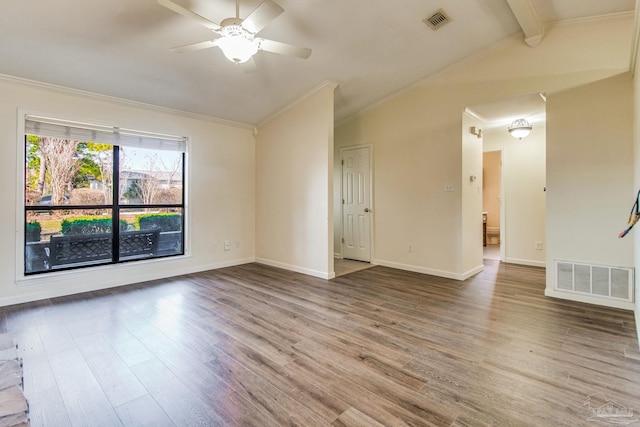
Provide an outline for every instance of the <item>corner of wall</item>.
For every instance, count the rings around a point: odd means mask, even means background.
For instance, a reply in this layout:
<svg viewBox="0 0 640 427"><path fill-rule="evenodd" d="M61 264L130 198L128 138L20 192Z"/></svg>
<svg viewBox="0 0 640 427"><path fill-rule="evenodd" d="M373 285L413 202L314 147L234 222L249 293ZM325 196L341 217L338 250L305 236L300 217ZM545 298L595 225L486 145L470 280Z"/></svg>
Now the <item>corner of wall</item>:
<svg viewBox="0 0 640 427"><path fill-rule="evenodd" d="M637 62L640 55L640 4L636 4L636 14L631 65L631 70L633 78L633 108L636 112L640 110L640 72L638 72ZM636 273L640 270L640 235L637 230L634 234L634 266L635 270L634 309L636 328L640 348L640 302L639 298L640 292L640 275ZM634 179L635 189L640 188L640 120L635 113L633 116L633 141L634 163Z"/></svg>

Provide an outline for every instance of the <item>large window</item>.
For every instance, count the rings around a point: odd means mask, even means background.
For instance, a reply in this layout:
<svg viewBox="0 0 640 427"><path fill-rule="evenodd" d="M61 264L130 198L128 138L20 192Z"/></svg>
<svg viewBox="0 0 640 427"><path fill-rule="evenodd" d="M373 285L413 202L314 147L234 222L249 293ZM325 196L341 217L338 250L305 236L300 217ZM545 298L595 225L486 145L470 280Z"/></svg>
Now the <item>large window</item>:
<svg viewBox="0 0 640 427"><path fill-rule="evenodd" d="M152 258L180 255L184 253L185 183L185 157L186 139L182 138L31 116L25 118L25 221L24 274L30 274Z"/></svg>

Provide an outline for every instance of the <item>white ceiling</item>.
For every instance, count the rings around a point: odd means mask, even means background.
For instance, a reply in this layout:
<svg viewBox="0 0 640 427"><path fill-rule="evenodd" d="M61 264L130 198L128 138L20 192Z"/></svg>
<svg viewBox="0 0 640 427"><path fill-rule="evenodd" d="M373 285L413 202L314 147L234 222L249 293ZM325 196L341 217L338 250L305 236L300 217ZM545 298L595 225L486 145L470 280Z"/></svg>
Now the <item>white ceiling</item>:
<svg viewBox="0 0 640 427"><path fill-rule="evenodd" d="M387 0L274 0L286 10L258 35L263 37L314 49L308 60L262 52L256 54L257 72L246 74L225 58L217 47L178 55L168 51L172 47L212 39L212 33L204 27L157 4L156 0L2 0L0 10L0 73L249 124L258 124L328 79L338 83L335 105L335 119L339 121L384 98L520 31L520 27L506 0L405 0L392 2ZM540 21L546 22L631 11L635 8L635 0L509 0L533 5ZM175 0L216 23L236 13L233 0ZM442 7L453 21L434 33L421 20ZM240 16L245 17L260 4L261 0L241 0Z"/></svg>

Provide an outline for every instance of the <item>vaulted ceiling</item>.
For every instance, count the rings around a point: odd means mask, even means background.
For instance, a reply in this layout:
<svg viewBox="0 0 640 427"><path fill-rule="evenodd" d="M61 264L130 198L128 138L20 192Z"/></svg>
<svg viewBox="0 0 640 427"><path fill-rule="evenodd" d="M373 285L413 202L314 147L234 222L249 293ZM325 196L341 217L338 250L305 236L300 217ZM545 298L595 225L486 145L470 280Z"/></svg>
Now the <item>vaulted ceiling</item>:
<svg viewBox="0 0 640 427"><path fill-rule="evenodd" d="M634 11L636 0L405 0L393 2L386 0L275 0L285 11L258 34L262 37L313 49L312 57L303 59L262 52L256 53L257 72L247 73L226 59L218 47L181 54L171 53L168 48L213 39L211 31L196 22L160 6L156 0L3 0L0 10L0 74L13 76L248 124L258 124L325 81L336 81L335 118L339 121L394 93L520 32L530 45L544 38L543 32L535 33L544 23ZM217 23L235 15L235 2L231 0L174 0L179 4ZM441 8L445 10L451 21L435 32L422 21ZM240 0L240 17L247 17L262 0Z"/></svg>

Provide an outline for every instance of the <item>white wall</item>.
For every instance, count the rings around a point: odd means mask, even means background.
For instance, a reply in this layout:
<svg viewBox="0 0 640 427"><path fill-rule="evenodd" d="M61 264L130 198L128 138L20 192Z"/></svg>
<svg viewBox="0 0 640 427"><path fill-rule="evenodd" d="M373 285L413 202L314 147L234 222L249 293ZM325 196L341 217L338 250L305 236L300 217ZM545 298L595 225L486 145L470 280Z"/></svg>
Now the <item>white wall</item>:
<svg viewBox="0 0 640 427"><path fill-rule="evenodd" d="M613 266L632 267L634 258L633 238L619 239L618 234L622 231L635 196L633 185L633 90L630 73L625 73L614 77L549 95L547 99L547 243L547 295L562 296L553 290L553 260L564 260Z"/></svg>
<svg viewBox="0 0 640 427"><path fill-rule="evenodd" d="M483 243L482 220L482 162L483 140L470 132L470 127L482 128L482 121L476 117L465 112L462 118L461 138L462 142L462 172L461 181L462 203L462 235L460 251L462 253L461 266L457 269L462 272L462 277L468 277L483 270Z"/></svg>
<svg viewBox="0 0 640 427"><path fill-rule="evenodd" d="M449 106L444 96L438 109L424 100L430 95L417 89L392 99L344 124L336 129L336 145L340 147L363 144L373 144L374 162L373 172L374 190L374 263L404 269L449 277L458 277L461 260L456 254L461 245L461 199L462 155L461 136L463 107ZM444 192L443 188L450 182L454 187L454 192Z"/></svg>
<svg viewBox="0 0 640 427"><path fill-rule="evenodd" d="M636 49L633 53L633 58L635 66L633 80L633 129L634 175L634 191L640 190L640 118L637 116L640 111L640 72L638 66L638 60L640 60L640 22L636 22L635 34ZM634 249L635 285L635 310L636 330L640 341L640 234L639 229L634 229L633 233Z"/></svg>
<svg viewBox="0 0 640 427"><path fill-rule="evenodd" d="M250 128L242 125L204 119L171 111L0 76L0 139L4 153L0 160L0 179L4 208L0 210L0 228L3 238L0 243L0 306L27 301L109 287L253 261L254 257L255 179L255 142ZM60 118L189 137L187 190L188 240L188 256L32 276L21 278L23 267L20 262L23 240L22 151L24 147L24 138L18 126L19 109ZM233 246L231 251L214 250L214 243L225 240L240 241L240 248Z"/></svg>
<svg viewBox="0 0 640 427"><path fill-rule="evenodd" d="M335 277L333 262L333 103L335 84L328 83L322 85L311 94L259 127L256 139L257 148L256 165L256 261L263 263L323 278Z"/></svg>
<svg viewBox="0 0 640 427"><path fill-rule="evenodd" d="M546 194L544 190L546 183L546 129L544 123L533 124L532 134L521 140L515 139L507 132L506 128L484 131L484 151L502 150L502 187L504 218L504 230L501 230L505 262L545 267L546 229ZM542 242L542 250L535 249L535 242Z"/></svg>
<svg viewBox="0 0 640 427"><path fill-rule="evenodd" d="M465 241L462 233L476 233L471 228L463 230L463 180L462 111L468 106L540 92L552 93L587 84L625 72L628 68L633 18L629 15L600 21L584 22L548 27L541 45L532 49L518 37L488 52L405 91L340 124L336 129L336 147L370 143L374 144L375 218L375 263L453 278L465 278L465 263L461 259L461 248ZM586 234L593 226L583 217L568 219ZM594 135L584 135L581 149L589 151L588 147L601 142ZM442 191L446 183L454 183L455 192ZM609 124L597 118L598 125L608 129ZM413 253L407 253L408 244L413 246ZM554 211L549 211L547 217L553 217ZM585 102L594 103L596 98Z"/></svg>

